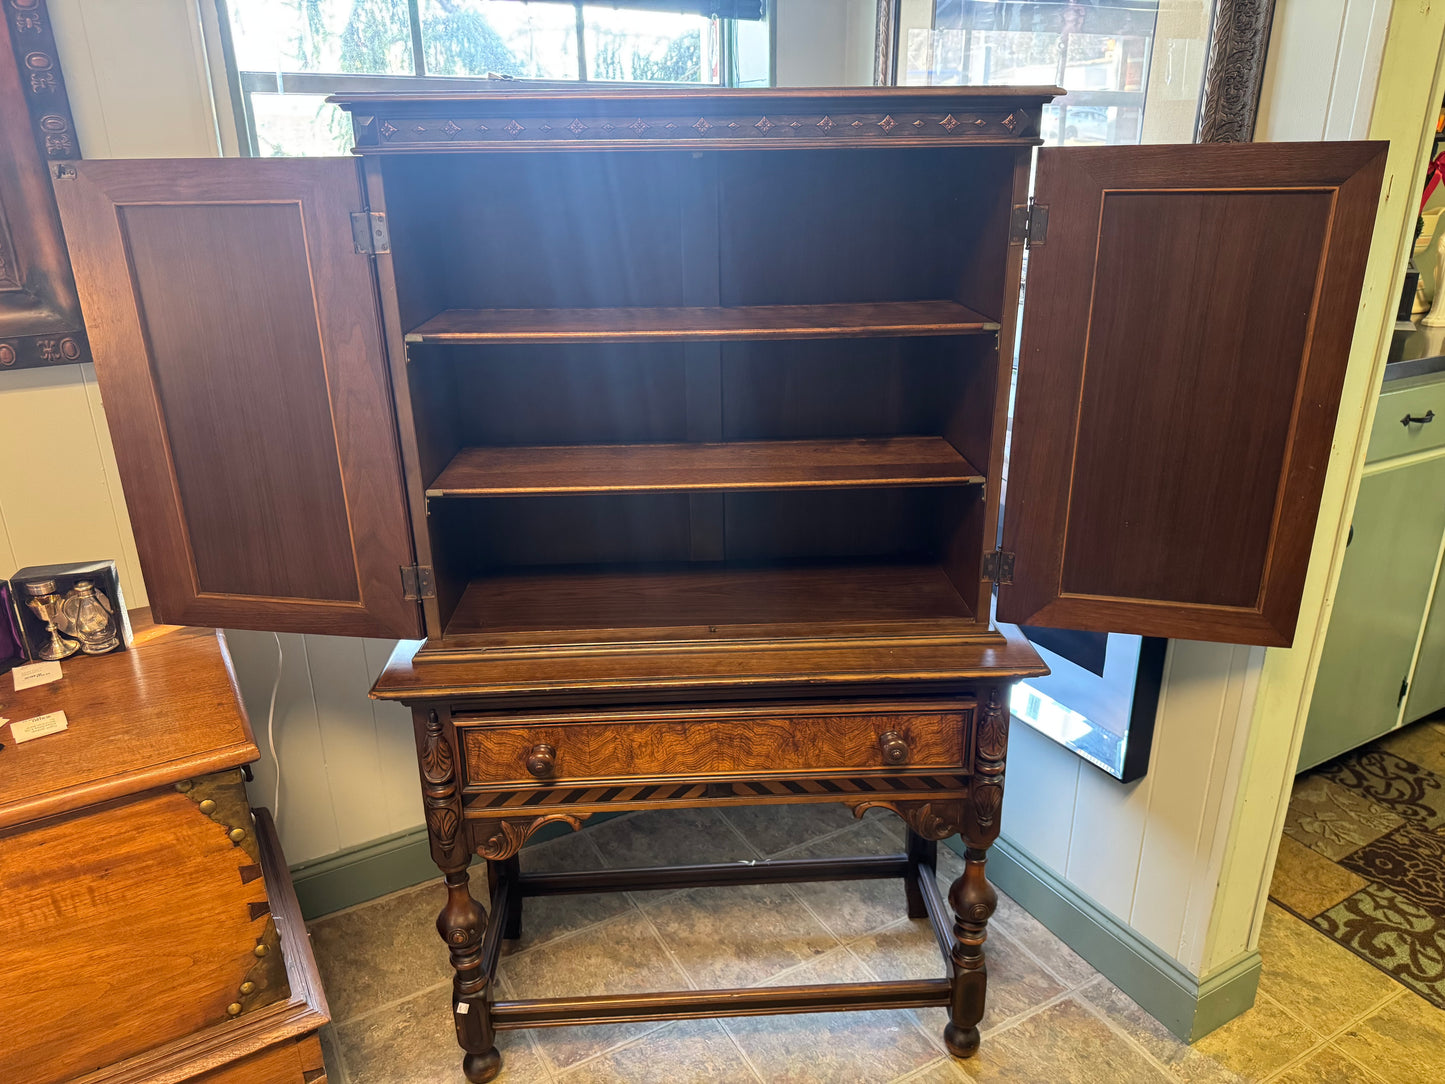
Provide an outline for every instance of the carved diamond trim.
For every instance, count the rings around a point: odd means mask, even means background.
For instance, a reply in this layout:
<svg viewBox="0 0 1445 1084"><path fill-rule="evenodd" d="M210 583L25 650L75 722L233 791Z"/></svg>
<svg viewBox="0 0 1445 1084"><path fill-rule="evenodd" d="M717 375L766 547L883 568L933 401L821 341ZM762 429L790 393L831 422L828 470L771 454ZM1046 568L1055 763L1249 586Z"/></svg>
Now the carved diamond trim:
<svg viewBox="0 0 1445 1084"><path fill-rule="evenodd" d="M764 133L768 132L775 125L764 115L754 126L759 130Z"/></svg>
<svg viewBox="0 0 1445 1084"><path fill-rule="evenodd" d="M714 126L704 118L700 117L692 126L699 134L704 135Z"/></svg>
<svg viewBox="0 0 1445 1084"><path fill-rule="evenodd" d="M640 135L648 129L649 125L639 117L638 119L628 126L632 131Z"/></svg>
<svg viewBox="0 0 1445 1084"><path fill-rule="evenodd" d="M878 126L886 132L890 131L896 126L896 122L890 115L886 115L878 122Z"/></svg>
<svg viewBox="0 0 1445 1084"><path fill-rule="evenodd" d="M523 125L522 125L514 119L508 122L504 129L508 135L515 137L516 135L525 130Z"/></svg>
<svg viewBox="0 0 1445 1084"><path fill-rule="evenodd" d="M981 117L975 119L972 123L977 128L981 129L987 126L987 121Z"/></svg>
<svg viewBox="0 0 1445 1084"><path fill-rule="evenodd" d="M616 126L609 122L605 122L601 127L602 130L609 133L615 130Z"/></svg>
<svg viewBox="0 0 1445 1084"><path fill-rule="evenodd" d="M924 120L919 119L912 122L915 128L920 128L924 126Z"/></svg>
<svg viewBox="0 0 1445 1084"><path fill-rule="evenodd" d="M589 127L579 119L575 119L566 127L575 135L579 135L584 131Z"/></svg>
<svg viewBox="0 0 1445 1084"><path fill-rule="evenodd" d="M382 124L380 131L383 137L389 139L399 130L393 125L389 121Z"/></svg>
<svg viewBox="0 0 1445 1084"><path fill-rule="evenodd" d="M419 124L414 126L412 130L420 134L425 133L428 129L423 125Z"/></svg>
<svg viewBox="0 0 1445 1084"><path fill-rule="evenodd" d="M960 123L951 113L940 121L941 126L951 133Z"/></svg>
<svg viewBox="0 0 1445 1084"><path fill-rule="evenodd" d="M817 122L816 126L826 132L831 130L835 125L831 118L831 117L825 115Z"/></svg>
<svg viewBox="0 0 1445 1084"><path fill-rule="evenodd" d="M539 130L545 133L552 131L553 129L551 125L544 122L541 126Z"/></svg>
<svg viewBox="0 0 1445 1084"><path fill-rule="evenodd" d="M1023 118L1016 112L1012 112L1001 121L1002 126L1012 133L1016 131L1022 122Z"/></svg>
<svg viewBox="0 0 1445 1084"><path fill-rule="evenodd" d="M462 131L461 126L457 125L454 121L448 120L442 129L448 136L453 136Z"/></svg>
<svg viewBox="0 0 1445 1084"><path fill-rule="evenodd" d="M864 127L864 122L860 120L855 120L851 123L851 127L856 129Z"/></svg>

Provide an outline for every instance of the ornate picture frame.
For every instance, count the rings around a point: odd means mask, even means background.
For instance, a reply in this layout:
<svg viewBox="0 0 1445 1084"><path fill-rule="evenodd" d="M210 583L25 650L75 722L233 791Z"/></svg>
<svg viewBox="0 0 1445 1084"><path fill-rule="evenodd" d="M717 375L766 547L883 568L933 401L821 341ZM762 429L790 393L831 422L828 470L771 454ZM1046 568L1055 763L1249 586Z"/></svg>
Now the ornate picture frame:
<svg viewBox="0 0 1445 1084"><path fill-rule="evenodd" d="M1276 0L1214 0L1210 48L1194 142L1250 142L1254 134ZM874 75L876 85L892 85L896 80L899 0L877 0Z"/></svg>
<svg viewBox="0 0 1445 1084"><path fill-rule="evenodd" d="M0 213L0 371L90 361L90 351L52 188L50 171L81 157L45 0L0 0Z"/></svg>

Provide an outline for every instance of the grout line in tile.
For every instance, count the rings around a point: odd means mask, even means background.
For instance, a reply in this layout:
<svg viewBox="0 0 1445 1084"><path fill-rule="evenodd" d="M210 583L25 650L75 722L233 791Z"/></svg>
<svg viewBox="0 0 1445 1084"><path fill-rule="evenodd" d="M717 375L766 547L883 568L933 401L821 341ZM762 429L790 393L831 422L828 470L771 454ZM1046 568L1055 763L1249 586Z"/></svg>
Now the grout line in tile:
<svg viewBox="0 0 1445 1084"><path fill-rule="evenodd" d="M957 1076L958 1084L972 1084L972 1077L965 1073L958 1064L959 1059L946 1054L943 1058L936 1060L893 1079L889 1084L906 1084L921 1079L923 1075L940 1066L946 1064L950 1065Z"/></svg>
<svg viewBox="0 0 1445 1084"><path fill-rule="evenodd" d="M1021 1011L1015 1015L981 1030L981 1036L985 1038L1010 1030L1030 1018L1041 1013L1074 996L1074 991L1066 990L1036 1005Z"/></svg>
<svg viewBox="0 0 1445 1084"><path fill-rule="evenodd" d="M733 836L741 842L749 854L753 855L755 860L766 860L767 856L758 848L753 845L731 820L721 808L712 810L726 826Z"/></svg>
<svg viewBox="0 0 1445 1084"><path fill-rule="evenodd" d="M794 852L834 838L855 830L862 824L868 822L863 818L859 818L853 823L832 831L824 833L793 845L771 855L769 859L778 859L785 858ZM902 853L903 847L901 846L895 850L887 853Z"/></svg>
<svg viewBox="0 0 1445 1084"><path fill-rule="evenodd" d="M516 1029L521 1031L521 1038L525 1040L546 1076L546 1084L552 1084L557 1078L557 1074L541 1049L539 1040L536 1034L537 1029ZM504 1054L504 1071L506 1058Z"/></svg>
<svg viewBox="0 0 1445 1084"><path fill-rule="evenodd" d="M617 922L629 916L629 911L624 911L616 915L567 930L552 938L545 941L529 945L525 948L504 955L501 960L512 960L524 957L528 954L544 947L553 947L603 926ZM628 899L632 906L640 912L635 902Z"/></svg>
<svg viewBox="0 0 1445 1084"><path fill-rule="evenodd" d="M557 1068L546 1054L546 1046L537 1040L539 1051L542 1055L542 1062L556 1080L565 1080L566 1076L595 1061L604 1056L632 1046L639 1045L657 1033L676 1021L644 1021L652 1025L640 1033L619 1041L594 1052L565 1068ZM576 1025L580 1027L588 1027L593 1025ZM553 1030L548 1028L539 1030L546 1031Z"/></svg>
<svg viewBox="0 0 1445 1084"><path fill-rule="evenodd" d="M1089 1013L1098 1019L1112 1032L1143 1057L1161 1076L1163 1080L1172 1082L1176 1079L1164 1063L1150 1052L1146 1046L1113 1021L1103 1009L1095 1004L1080 990L1076 990L1076 1001Z"/></svg>
<svg viewBox="0 0 1445 1084"><path fill-rule="evenodd" d="M696 990L700 988L688 969L684 966L664 937L651 916L643 908L637 908L659 946L690 988ZM632 906L637 907L635 901Z"/></svg>
<svg viewBox="0 0 1445 1084"><path fill-rule="evenodd" d="M830 926L824 918L796 891L796 886L791 884L783 885L789 894L834 941L837 946L845 946L848 942Z"/></svg>
<svg viewBox="0 0 1445 1084"><path fill-rule="evenodd" d="M399 897L433 885L443 890L438 907L444 902L444 880L439 877L409 886L312 918L304 923L308 931L317 926L393 900Z"/></svg>
<svg viewBox="0 0 1445 1084"><path fill-rule="evenodd" d="M1332 1044L1340 1037L1357 1025L1380 1011L1410 991L1401 986L1401 989L1386 995L1362 1013L1328 1034L1320 1041L1279 1069L1267 1079L1272 1082ZM1292 1019L1302 1023L1299 1017L1280 1001L1261 992L1259 996L1264 997ZM1378 1081L1382 1079L1366 1066L1361 1065L1371 1078ZM1342 1055L1354 1064L1361 1064L1341 1051ZM1311 1027L1314 1034L1321 1034Z"/></svg>
<svg viewBox="0 0 1445 1084"><path fill-rule="evenodd" d="M382 1012L395 1009L404 1002L438 990L451 987L453 983L451 978L410 992L403 996L353 1015L342 1019L333 1019L332 1023L337 1028L365 1020Z"/></svg>
<svg viewBox="0 0 1445 1084"><path fill-rule="evenodd" d="M756 1084L766 1084L765 1079L744 1048L737 1037L727 1025L727 1018L718 1018L717 1022L721 1031L737 1052L742 1060L745 1067L752 1075Z"/></svg>

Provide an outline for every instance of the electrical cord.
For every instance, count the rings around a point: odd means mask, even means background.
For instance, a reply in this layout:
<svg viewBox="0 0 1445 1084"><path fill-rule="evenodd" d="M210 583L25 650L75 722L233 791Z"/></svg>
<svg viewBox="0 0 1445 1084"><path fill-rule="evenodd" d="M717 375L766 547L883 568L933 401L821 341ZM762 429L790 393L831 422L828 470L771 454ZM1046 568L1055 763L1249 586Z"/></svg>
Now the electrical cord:
<svg viewBox="0 0 1445 1084"><path fill-rule="evenodd" d="M273 800L271 810L274 822L279 826L280 818L280 763L274 736L275 708L280 685L284 660L284 655L279 633L274 633L277 649L277 662L275 678L269 704L267 724L267 736L275 777Z"/></svg>

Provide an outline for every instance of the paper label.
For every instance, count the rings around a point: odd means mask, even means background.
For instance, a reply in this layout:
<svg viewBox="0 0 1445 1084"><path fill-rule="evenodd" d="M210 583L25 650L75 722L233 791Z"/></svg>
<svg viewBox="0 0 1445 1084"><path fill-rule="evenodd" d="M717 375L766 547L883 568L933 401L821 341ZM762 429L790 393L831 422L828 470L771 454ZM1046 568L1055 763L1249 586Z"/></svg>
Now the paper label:
<svg viewBox="0 0 1445 1084"><path fill-rule="evenodd" d="M15 667L12 671L15 692L25 689L58 680L62 677L61 665L57 660L48 662L37 662Z"/></svg>
<svg viewBox="0 0 1445 1084"><path fill-rule="evenodd" d="M67 730L68 722L64 711L56 711L25 720L17 721L11 724L11 732L17 744L36 738Z"/></svg>

